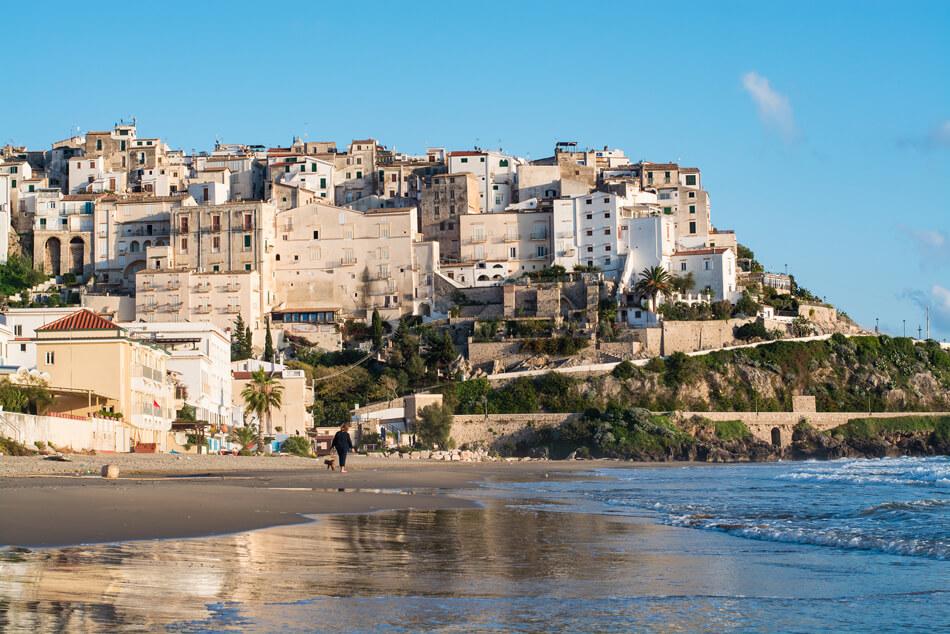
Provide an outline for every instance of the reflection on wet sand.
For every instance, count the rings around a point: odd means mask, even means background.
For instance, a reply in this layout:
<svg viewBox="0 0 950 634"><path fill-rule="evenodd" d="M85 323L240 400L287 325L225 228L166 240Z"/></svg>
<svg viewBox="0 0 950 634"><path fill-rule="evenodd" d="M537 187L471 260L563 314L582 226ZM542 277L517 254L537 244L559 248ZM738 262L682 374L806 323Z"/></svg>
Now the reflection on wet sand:
<svg viewBox="0 0 950 634"><path fill-rule="evenodd" d="M604 581L642 572L616 538L655 529L602 516L510 510L493 501L486 510L389 512L377 514L324 517L313 523L203 539L136 542L21 552L11 551L0 554L0 629L46 630L57 629L93 629L109 626L151 629L174 621L214 619L218 604L239 604L246 616L262 605L320 597L395 595L501 597L533 594L533 583L562 578L571 581L563 590L580 597L603 591Z"/></svg>

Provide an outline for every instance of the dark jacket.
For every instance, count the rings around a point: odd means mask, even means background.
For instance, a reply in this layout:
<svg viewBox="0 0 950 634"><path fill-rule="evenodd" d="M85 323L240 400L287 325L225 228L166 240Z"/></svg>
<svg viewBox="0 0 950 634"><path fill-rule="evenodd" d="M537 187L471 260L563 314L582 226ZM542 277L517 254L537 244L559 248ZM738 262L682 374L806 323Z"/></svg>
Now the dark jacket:
<svg viewBox="0 0 950 634"><path fill-rule="evenodd" d="M352 442L349 433L341 430L336 433L331 443L331 447L336 449L337 451L348 452L353 449Z"/></svg>

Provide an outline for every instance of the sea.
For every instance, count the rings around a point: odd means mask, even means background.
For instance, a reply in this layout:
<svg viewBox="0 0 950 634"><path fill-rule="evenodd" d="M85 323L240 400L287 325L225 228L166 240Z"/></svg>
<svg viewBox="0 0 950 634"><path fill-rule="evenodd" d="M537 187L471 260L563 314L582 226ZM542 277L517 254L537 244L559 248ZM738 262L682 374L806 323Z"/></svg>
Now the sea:
<svg viewBox="0 0 950 634"><path fill-rule="evenodd" d="M34 550L10 548L0 551L0 631L331 632L931 632L950 631L950 459L944 457L757 464L597 468L575 476L552 472L539 481L489 482L478 488L457 493L481 501L478 509L319 516L310 523L200 539L146 541Z"/></svg>

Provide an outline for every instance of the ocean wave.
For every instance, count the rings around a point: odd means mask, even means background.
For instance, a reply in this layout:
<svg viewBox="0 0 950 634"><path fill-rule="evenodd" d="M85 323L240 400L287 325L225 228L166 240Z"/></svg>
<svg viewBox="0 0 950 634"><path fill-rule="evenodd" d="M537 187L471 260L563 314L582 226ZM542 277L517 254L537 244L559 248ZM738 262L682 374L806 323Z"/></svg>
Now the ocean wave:
<svg viewBox="0 0 950 634"><path fill-rule="evenodd" d="M743 519L711 518L700 516L670 516L668 523L674 526L712 530L752 539L789 543L833 547L854 550L872 551L890 554L925 557L943 560L950 559L950 539L911 538L871 534L859 528L843 528L795 526L786 524L776 525L765 523L750 524Z"/></svg>
<svg viewBox="0 0 950 634"><path fill-rule="evenodd" d="M872 515L877 513L899 511L927 511L944 507L950 507L950 499L925 499L919 500L893 502L887 502L878 504L862 509L860 515Z"/></svg>

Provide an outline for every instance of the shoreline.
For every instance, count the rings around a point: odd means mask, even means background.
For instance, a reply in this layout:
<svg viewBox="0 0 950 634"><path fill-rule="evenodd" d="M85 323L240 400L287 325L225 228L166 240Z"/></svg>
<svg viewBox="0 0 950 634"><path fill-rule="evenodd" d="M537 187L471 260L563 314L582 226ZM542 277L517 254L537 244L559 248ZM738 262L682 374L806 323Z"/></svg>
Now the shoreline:
<svg viewBox="0 0 950 634"><path fill-rule="evenodd" d="M492 480L537 480L553 476L563 477L619 464L608 461L486 463L407 462L357 456L352 461L353 469L346 474L324 470L322 462L305 459L246 458L215 460L153 460L154 455L140 455L125 461L118 479L110 480L82 473L94 466L114 462L114 456L76 456L77 462L63 463L27 458L3 458L3 463L18 460L19 473L10 473L9 463L0 478L0 547L50 548L140 540L196 538L230 534L313 521L313 515L364 514L384 511L465 509L481 507L477 502L454 494ZM48 472L35 471L46 466L30 462L57 466Z"/></svg>

